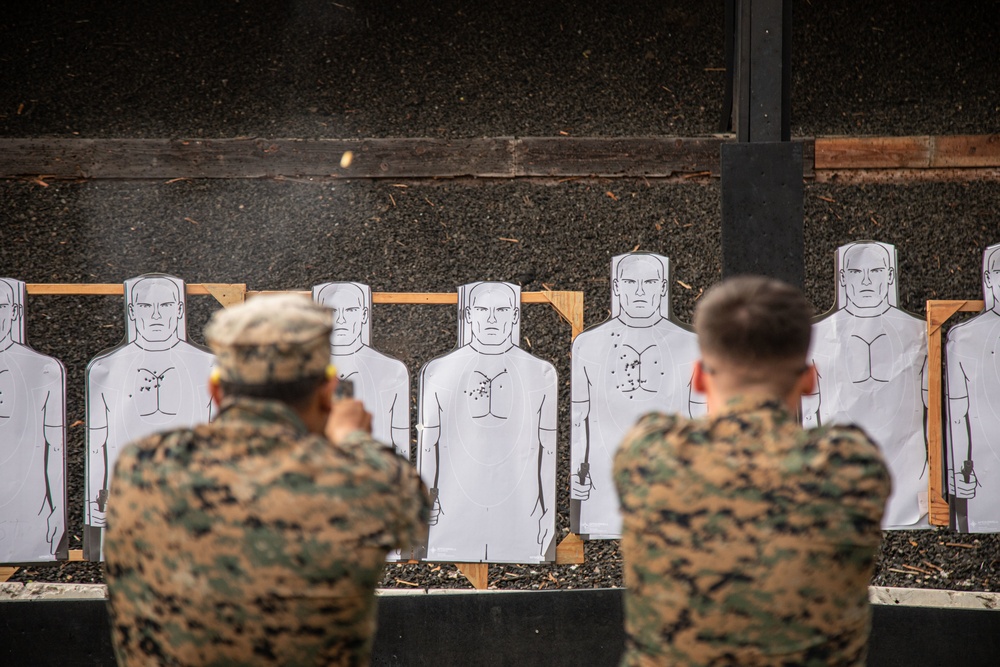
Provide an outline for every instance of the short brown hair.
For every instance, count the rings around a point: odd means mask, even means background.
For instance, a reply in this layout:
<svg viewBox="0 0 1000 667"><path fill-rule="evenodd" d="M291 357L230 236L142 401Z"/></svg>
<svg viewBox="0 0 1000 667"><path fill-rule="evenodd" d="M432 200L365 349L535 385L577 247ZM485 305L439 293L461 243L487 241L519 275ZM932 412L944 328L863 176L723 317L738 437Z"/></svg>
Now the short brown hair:
<svg viewBox="0 0 1000 667"><path fill-rule="evenodd" d="M769 363L787 361L804 362L808 354L811 338L811 322L813 308L799 289L778 280L759 276L741 276L723 281L710 289L697 305L694 316L694 326L702 352L743 367L765 362Z"/></svg>

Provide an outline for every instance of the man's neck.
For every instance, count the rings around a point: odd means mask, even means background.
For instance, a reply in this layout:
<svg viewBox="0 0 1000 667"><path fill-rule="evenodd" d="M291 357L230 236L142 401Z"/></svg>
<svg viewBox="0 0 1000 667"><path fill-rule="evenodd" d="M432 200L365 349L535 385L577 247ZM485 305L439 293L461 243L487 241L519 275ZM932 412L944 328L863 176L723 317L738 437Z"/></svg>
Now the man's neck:
<svg viewBox="0 0 1000 667"><path fill-rule="evenodd" d="M630 328L646 328L654 326L664 319L658 312L644 318L633 317L629 315L622 309L617 317L620 321Z"/></svg>
<svg viewBox="0 0 1000 667"><path fill-rule="evenodd" d="M177 345L180 341L178 337L174 333L171 337L164 341L149 341L139 336L133 341L136 346L146 351L162 351L170 349Z"/></svg>
<svg viewBox="0 0 1000 667"><path fill-rule="evenodd" d="M801 395L793 392L786 396L782 396L772 391L763 389L736 389L726 392L712 391L706 397L709 416L721 413L731 401L738 398L758 403L773 402L782 404L795 413L800 407Z"/></svg>
<svg viewBox="0 0 1000 667"><path fill-rule="evenodd" d="M364 345L364 344L360 336L350 343L341 345L337 344L331 345L331 354L334 356L345 356L353 354L359 351Z"/></svg>
<svg viewBox="0 0 1000 667"><path fill-rule="evenodd" d="M509 350L514 346L510 338L507 338L504 342L497 344L487 344L473 338L469 345L472 349L481 354L490 355L498 355L503 354Z"/></svg>
<svg viewBox="0 0 1000 667"><path fill-rule="evenodd" d="M844 309L850 314L855 317L864 318L872 318L880 316L887 312L892 307L887 300L881 303L877 306L869 308L862 308L848 301Z"/></svg>
<svg viewBox="0 0 1000 667"><path fill-rule="evenodd" d="M14 341L9 333L4 339L0 340L0 353L5 351L14 345Z"/></svg>

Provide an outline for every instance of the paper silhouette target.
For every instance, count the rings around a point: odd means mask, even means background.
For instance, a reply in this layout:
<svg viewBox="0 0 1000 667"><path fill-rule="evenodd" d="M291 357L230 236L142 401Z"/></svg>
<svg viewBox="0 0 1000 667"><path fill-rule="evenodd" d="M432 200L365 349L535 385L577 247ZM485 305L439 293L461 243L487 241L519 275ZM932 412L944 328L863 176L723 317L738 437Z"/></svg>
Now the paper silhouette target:
<svg viewBox="0 0 1000 667"><path fill-rule="evenodd" d="M837 252L837 306L813 324L812 360L818 373L817 392L803 399L803 424L808 427L830 424L855 424L863 428L879 446L891 473L893 487L883 518L883 529L927 528L927 447L926 443L927 395L927 350L926 325L922 319L898 308L898 279L896 251L893 245L871 241L861 241L841 246Z"/></svg>
<svg viewBox="0 0 1000 667"><path fill-rule="evenodd" d="M190 426L211 420L212 405L207 386L214 358L208 350L187 341L184 282L178 278L162 274L147 274L125 281L126 339L118 346L102 353L91 361L87 369L87 460L84 552L89 560L103 559L102 546L106 507L113 468L120 452L127 444L155 432Z"/></svg>
<svg viewBox="0 0 1000 667"><path fill-rule="evenodd" d="M0 277L0 563L22 563L50 561L68 558L66 534L65 483L65 371L59 360L38 353L28 346L25 339L25 284L18 280Z"/></svg>
<svg viewBox="0 0 1000 667"><path fill-rule="evenodd" d="M985 307L984 312L964 322L955 325L948 331L945 349L948 428L946 432L946 457L945 484L949 497L951 527L960 532L1000 532L1000 399L1000 262L1000 244L988 247L984 254L982 278Z"/></svg>
<svg viewBox="0 0 1000 667"><path fill-rule="evenodd" d="M375 350L370 346L372 301L370 287L361 283L345 282L332 282L313 286L313 299L333 310L334 328L331 337L331 362L336 368L340 379L353 381L356 398L364 402L366 410L372 414L372 434L375 439L386 444L391 444L400 455L410 460L409 375L403 362Z"/></svg>
<svg viewBox="0 0 1000 667"><path fill-rule="evenodd" d="M478 281L459 288L459 348L429 362L421 369L418 435L418 468L434 499L426 560L456 562L503 562L527 563L553 561L555 549L555 472L557 376L553 366L519 348L520 290L515 284Z"/></svg>
<svg viewBox="0 0 1000 667"><path fill-rule="evenodd" d="M696 336L691 329L676 322L671 313L669 294L669 258L647 252L615 256L611 263L611 319L583 332L574 340L572 352L571 529L589 539L621 538L622 525L617 494L612 477L613 457L623 437L641 415L654 410L698 417L705 412L704 398L691 390L691 372L699 354Z"/></svg>

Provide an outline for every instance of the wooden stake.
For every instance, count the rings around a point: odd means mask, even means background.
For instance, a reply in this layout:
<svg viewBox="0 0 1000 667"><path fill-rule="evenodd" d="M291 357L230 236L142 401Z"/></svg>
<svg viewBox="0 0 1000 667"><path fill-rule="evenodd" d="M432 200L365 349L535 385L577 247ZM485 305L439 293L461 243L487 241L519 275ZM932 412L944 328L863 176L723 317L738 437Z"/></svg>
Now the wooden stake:
<svg viewBox="0 0 1000 667"><path fill-rule="evenodd" d="M0 583L8 581L18 570L19 568L16 567L0 566Z"/></svg>
<svg viewBox="0 0 1000 667"><path fill-rule="evenodd" d="M984 301L966 300L929 300L926 304L926 315L928 338L928 475L929 521L932 526L948 526L950 518L949 504L943 497L942 479L945 463L943 459L944 437L943 429L944 419L942 400L943 396L943 361L941 327L950 318L958 312L981 312L985 306Z"/></svg>
<svg viewBox="0 0 1000 667"><path fill-rule="evenodd" d="M486 590L488 583L488 564L484 563L455 563L457 569L468 579L475 589L480 590Z"/></svg>
<svg viewBox="0 0 1000 667"><path fill-rule="evenodd" d="M570 533L557 545L556 554L556 564L582 564L585 562L584 543L578 534Z"/></svg>

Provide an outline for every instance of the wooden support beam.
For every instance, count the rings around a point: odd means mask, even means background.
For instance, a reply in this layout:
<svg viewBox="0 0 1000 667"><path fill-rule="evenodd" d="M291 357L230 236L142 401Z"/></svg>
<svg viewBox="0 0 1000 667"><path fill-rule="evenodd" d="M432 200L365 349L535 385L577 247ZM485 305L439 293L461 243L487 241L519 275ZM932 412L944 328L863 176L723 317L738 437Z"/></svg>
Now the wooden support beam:
<svg viewBox="0 0 1000 667"><path fill-rule="evenodd" d="M823 137L815 139L815 170L865 169L938 169L949 168L978 169L1000 167L1000 134L986 135L924 136L890 137Z"/></svg>
<svg viewBox="0 0 1000 667"><path fill-rule="evenodd" d="M719 146L730 139L722 137L683 138L658 136L654 137L532 137L515 139L506 137L456 140L414 138L349 140L319 139L210 139L188 140L154 139L0 138L0 178L71 179L205 179L280 178L284 177L394 179L477 177L485 178L668 177L679 175L719 175ZM807 158L803 176L812 176L812 139L800 139ZM339 159L348 150L354 155L351 165L342 169Z"/></svg>
<svg viewBox="0 0 1000 667"><path fill-rule="evenodd" d="M943 351L941 326L951 317L959 312L981 312L985 306L982 300L929 300L926 304L926 317L928 337L928 474L929 523L938 526L948 526L950 515L948 502L943 498L942 482L945 463L943 455L944 448L943 373Z"/></svg>
<svg viewBox="0 0 1000 667"><path fill-rule="evenodd" d="M0 583L6 582L18 571L19 567L5 566L0 566Z"/></svg>
<svg viewBox="0 0 1000 667"><path fill-rule="evenodd" d="M120 283L100 284L63 284L27 283L26 288L28 295L124 295L124 285ZM246 284L187 283L185 291L189 295L210 295L215 297L222 305L226 306L243 300L246 293Z"/></svg>
<svg viewBox="0 0 1000 667"><path fill-rule="evenodd" d="M67 179L129 179L280 178L285 177L395 179L478 177L485 178L566 178L589 177L616 178L691 176L720 176L720 145L734 141L730 136L684 138L657 136L652 137L504 137L457 140L418 138L346 140L330 139L144 139L0 138L0 178ZM964 170L969 179L993 174L1000 165L1000 134L980 135L886 137L827 137L795 139L803 145L803 177L812 178L817 170ZM340 157L348 150L355 155L350 167L340 168Z"/></svg>

